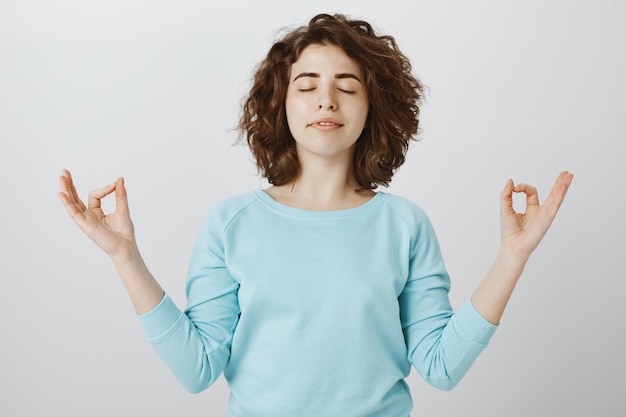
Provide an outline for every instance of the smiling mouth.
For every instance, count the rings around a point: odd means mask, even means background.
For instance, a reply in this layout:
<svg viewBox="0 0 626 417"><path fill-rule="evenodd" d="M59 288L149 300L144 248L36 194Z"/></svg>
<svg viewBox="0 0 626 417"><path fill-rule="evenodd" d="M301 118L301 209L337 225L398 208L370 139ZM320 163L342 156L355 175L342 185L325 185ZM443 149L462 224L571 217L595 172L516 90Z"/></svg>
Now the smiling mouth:
<svg viewBox="0 0 626 417"><path fill-rule="evenodd" d="M343 125L338 123L332 122L314 122L316 123L309 124L308 127L314 129L319 132L333 132L336 130L340 129Z"/></svg>
<svg viewBox="0 0 626 417"><path fill-rule="evenodd" d="M321 121L317 122L311 123L306 126L311 127L317 127L328 128L341 127L344 125L339 123L327 121Z"/></svg>

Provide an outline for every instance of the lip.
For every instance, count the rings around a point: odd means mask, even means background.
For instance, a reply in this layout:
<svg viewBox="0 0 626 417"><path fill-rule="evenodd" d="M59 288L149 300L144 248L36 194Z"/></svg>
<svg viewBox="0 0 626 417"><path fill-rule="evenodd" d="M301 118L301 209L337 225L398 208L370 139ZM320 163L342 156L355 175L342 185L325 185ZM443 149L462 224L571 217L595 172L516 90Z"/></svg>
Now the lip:
<svg viewBox="0 0 626 417"><path fill-rule="evenodd" d="M331 117L326 117L324 118L317 119L307 125L307 127L312 127L317 129L326 130L330 130L339 128L343 126L343 124L337 120Z"/></svg>

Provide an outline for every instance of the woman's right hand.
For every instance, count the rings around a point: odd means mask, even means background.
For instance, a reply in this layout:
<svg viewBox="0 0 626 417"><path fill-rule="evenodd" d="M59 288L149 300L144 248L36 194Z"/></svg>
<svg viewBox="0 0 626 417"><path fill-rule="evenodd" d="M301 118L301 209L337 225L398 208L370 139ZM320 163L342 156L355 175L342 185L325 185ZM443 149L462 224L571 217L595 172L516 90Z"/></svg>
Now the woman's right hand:
<svg viewBox="0 0 626 417"><path fill-rule="evenodd" d="M87 205L79 198L69 170L64 170L59 179L61 189L59 196L70 216L82 231L90 238L113 259L130 256L136 246L133 224L130 217L126 191L123 178L119 178L113 183L105 187L91 191L88 197ZM115 211L105 215L101 207L101 199L115 191Z"/></svg>

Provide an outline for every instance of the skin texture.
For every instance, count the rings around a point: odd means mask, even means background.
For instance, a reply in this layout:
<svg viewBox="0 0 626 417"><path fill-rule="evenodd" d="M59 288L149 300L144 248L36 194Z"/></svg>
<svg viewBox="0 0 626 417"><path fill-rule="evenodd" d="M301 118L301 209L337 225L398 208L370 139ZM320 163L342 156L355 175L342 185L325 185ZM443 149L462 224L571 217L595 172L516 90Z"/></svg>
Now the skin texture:
<svg viewBox="0 0 626 417"><path fill-rule="evenodd" d="M336 46L324 45L311 45L303 51L300 57L292 66L285 106L289 128L296 142L296 147L299 159L318 157L330 159L339 158L344 162L351 159L355 143L364 129L368 110L367 92L361 81L363 76L360 66Z"/></svg>
<svg viewBox="0 0 626 417"><path fill-rule="evenodd" d="M276 200L286 205L313 210L334 210L354 207L362 204L374 196L372 191L357 192L358 185L352 176L352 162L355 144L364 129L368 113L368 100L362 71L359 65L336 46L313 44L304 49L297 61L292 65L285 106L289 128L295 140L300 172L294 181L286 185L271 187L265 191Z"/></svg>
<svg viewBox="0 0 626 417"><path fill-rule="evenodd" d="M558 176L544 204L540 204L537 189L532 186L525 184L514 185L513 181L509 179L501 193L500 205L501 241L500 250L492 266L473 294L472 299L475 308L489 321L494 324L498 324L508 301L528 259L540 242L552 223L564 199L568 189L573 179L573 174L563 170ZM524 213L516 212L513 207L513 193L526 193L526 207Z"/></svg>
<svg viewBox="0 0 626 417"><path fill-rule="evenodd" d="M361 68L337 47L324 45L311 45L304 50L292 69L286 103L289 126L296 141L301 170L293 183L265 190L269 195L283 204L311 210L334 210L355 207L371 199L374 193L370 191L359 192L351 173L353 149L367 118L367 94L362 85L352 76L362 79ZM507 303L527 261L551 225L564 199L574 175L564 170L558 177L544 203L540 204L537 189L527 184L515 185L511 179L507 181L501 194L500 209L501 235L500 250L493 264L473 294L472 302L480 314L491 323L499 323ZM107 186L90 192L86 205L79 197L69 171L64 170L60 178L60 198L68 213L80 229L110 256L127 289L137 313L142 315L154 308L163 297L163 291L144 263L136 243L124 182L122 178ZM513 207L513 193L525 193L527 206L523 212L516 212ZM116 204L114 212L106 214L102 211L100 200L114 193ZM330 124L314 124L320 120L330 121Z"/></svg>
<svg viewBox="0 0 626 417"><path fill-rule="evenodd" d="M87 205L79 198L71 174L65 169L59 179L61 189L59 196L69 215L83 232L110 256L127 290L135 309L138 314L143 314L148 312L156 306L162 299L164 292L147 268L140 254L136 243L133 224L130 215L126 191L123 178L119 178L113 183L105 187L94 190L89 193ZM105 215L101 208L101 200L112 193L115 193L115 211Z"/></svg>

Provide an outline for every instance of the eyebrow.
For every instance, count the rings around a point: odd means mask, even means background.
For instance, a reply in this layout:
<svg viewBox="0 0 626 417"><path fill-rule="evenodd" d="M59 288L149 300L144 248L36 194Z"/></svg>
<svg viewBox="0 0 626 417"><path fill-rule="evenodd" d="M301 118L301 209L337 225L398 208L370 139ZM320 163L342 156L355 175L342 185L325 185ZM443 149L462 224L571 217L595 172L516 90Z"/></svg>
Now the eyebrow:
<svg viewBox="0 0 626 417"><path fill-rule="evenodd" d="M345 79L349 78L354 79L361 83L361 81L358 76L352 73L340 73L335 75L334 79ZM295 81L298 79L303 77L320 78L320 74L318 73L308 72L304 72L299 74L292 80Z"/></svg>

